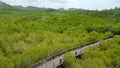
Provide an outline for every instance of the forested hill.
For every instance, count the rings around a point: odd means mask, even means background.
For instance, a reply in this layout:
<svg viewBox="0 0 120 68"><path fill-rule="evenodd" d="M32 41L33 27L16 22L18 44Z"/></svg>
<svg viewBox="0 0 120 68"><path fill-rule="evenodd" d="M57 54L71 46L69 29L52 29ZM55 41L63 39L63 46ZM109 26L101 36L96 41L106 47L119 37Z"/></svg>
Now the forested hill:
<svg viewBox="0 0 120 68"><path fill-rule="evenodd" d="M56 9L48 8L44 8L31 6L24 7L22 6L13 6L0 1L0 10L9 10L10 12L10 10L14 11L15 10L28 11L39 11L37 10L44 11L65 11L65 9L63 8ZM87 11L91 12L91 11L82 9L73 8L69 8L69 11L86 11L89 12ZM115 7L117 8L113 9L109 9L115 11L113 10L117 11L115 10L120 10L120 8ZM92 11L92 12L93 12L94 11Z"/></svg>
<svg viewBox="0 0 120 68"><path fill-rule="evenodd" d="M19 10L19 9L9 5L3 2L0 2L0 10Z"/></svg>
<svg viewBox="0 0 120 68"><path fill-rule="evenodd" d="M31 6L24 7L22 6L14 6L7 4L3 2L0 2L0 10L10 10L8 11L13 10L11 11L18 10L28 11L39 10L47 10L45 11L50 10L54 10L56 9L46 8L42 8Z"/></svg>

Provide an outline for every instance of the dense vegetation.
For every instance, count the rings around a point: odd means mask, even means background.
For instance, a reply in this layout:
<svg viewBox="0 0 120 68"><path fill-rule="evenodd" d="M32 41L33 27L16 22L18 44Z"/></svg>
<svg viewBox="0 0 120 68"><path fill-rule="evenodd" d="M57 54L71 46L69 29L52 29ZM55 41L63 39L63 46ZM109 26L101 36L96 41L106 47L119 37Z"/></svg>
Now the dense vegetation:
<svg viewBox="0 0 120 68"><path fill-rule="evenodd" d="M94 46L86 49L84 53L81 58L83 59L77 59L73 56L68 53L65 55L65 61L63 65L63 68L120 68L120 36L115 36L111 41L101 40L100 42L100 46Z"/></svg>
<svg viewBox="0 0 120 68"><path fill-rule="evenodd" d="M116 29L117 27L113 25L115 29L112 31L111 29L110 31L115 34L119 34L118 35L114 37L111 41L102 40L98 41L100 42L100 46L94 46L86 49L84 53L79 57L77 58L73 56L73 55L69 53L65 54L64 60L65 60L63 65L59 68L120 68L120 35L119 37L120 31L119 32L120 28L117 31ZM114 24L118 23L116 24L120 23L120 10L118 9L114 10L105 10L100 12L96 11L85 12L89 15L93 17L107 18L110 21L114 22ZM119 24L118 26L120 26ZM104 30L106 30L105 28Z"/></svg>
<svg viewBox="0 0 120 68"><path fill-rule="evenodd" d="M25 11L0 11L0 68L13 68L15 67L20 68L24 68L41 60L47 57L57 53L61 51L66 50L69 48L71 48L79 45L80 47L80 44L84 44L95 40L99 40L110 36L115 35L120 33L120 22L119 18L120 14L120 11L116 10L114 11L105 11L97 12L99 11L94 12L86 11L87 12L73 11L45 11L47 12L39 11L29 11L31 12Z"/></svg>

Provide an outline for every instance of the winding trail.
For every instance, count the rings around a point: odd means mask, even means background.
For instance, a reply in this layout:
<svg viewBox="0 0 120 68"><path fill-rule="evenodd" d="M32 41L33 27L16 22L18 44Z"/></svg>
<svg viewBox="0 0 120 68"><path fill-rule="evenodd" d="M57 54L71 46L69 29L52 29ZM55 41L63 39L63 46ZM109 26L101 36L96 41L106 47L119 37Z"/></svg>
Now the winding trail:
<svg viewBox="0 0 120 68"><path fill-rule="evenodd" d="M80 56L86 48L93 46L98 46L99 44L99 42L95 41L87 44L84 44L86 45L82 47L78 46L80 47L76 47L66 50L68 51L63 51L59 53L56 55L54 55L43 60L35 64L31 65L28 67L26 68L55 68L61 65L62 64L63 64L64 59L63 61L64 55L66 52L69 52L76 56ZM108 41L112 39L113 38L108 38L103 40L108 40Z"/></svg>

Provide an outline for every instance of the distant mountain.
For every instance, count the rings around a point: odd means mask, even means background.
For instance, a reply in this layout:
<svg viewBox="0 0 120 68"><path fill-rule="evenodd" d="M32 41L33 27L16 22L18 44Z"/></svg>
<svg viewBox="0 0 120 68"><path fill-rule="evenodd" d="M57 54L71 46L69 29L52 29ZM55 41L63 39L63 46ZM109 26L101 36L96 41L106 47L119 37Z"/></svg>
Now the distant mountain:
<svg viewBox="0 0 120 68"><path fill-rule="evenodd" d="M12 6L3 2L0 1L0 10L20 10L27 11L40 10L46 10L48 11L51 10L49 11L54 10L56 9L46 8L42 8L31 6L26 7L20 6Z"/></svg>
<svg viewBox="0 0 120 68"><path fill-rule="evenodd" d="M26 7L20 6L12 6L21 10L47 10L49 8L42 8L31 6Z"/></svg>
<svg viewBox="0 0 120 68"><path fill-rule="evenodd" d="M0 2L0 10L19 10L19 9L9 5L3 2Z"/></svg>
<svg viewBox="0 0 120 68"><path fill-rule="evenodd" d="M38 10L47 11L57 11L55 10L60 11L65 11L65 9L63 8L56 9L48 8L43 8L31 6L26 7L20 6L12 6L3 2L0 1L0 10L15 10L28 11L34 11ZM70 8L67 10L72 11L85 11L87 10L74 8ZM111 9L112 10L120 10L120 8L118 7L114 8L116 9ZM88 11L89 11L89 10L88 9ZM110 10L110 9L109 9L109 10Z"/></svg>

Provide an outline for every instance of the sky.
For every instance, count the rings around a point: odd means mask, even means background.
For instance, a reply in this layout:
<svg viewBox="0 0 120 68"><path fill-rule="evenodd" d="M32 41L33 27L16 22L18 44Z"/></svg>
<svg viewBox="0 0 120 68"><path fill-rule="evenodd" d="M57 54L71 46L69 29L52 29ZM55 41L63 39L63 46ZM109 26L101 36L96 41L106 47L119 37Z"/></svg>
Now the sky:
<svg viewBox="0 0 120 68"><path fill-rule="evenodd" d="M28 6L44 7L49 8L56 8L54 9L63 8L67 9L70 8L79 8L83 9L96 10L96 9L99 10L108 9L116 7L120 7L120 0L0 0L1 1L2 1L8 4L13 5L21 5L25 7Z"/></svg>

